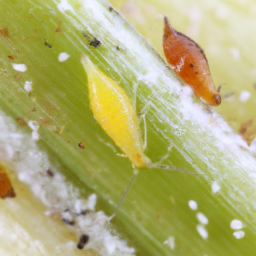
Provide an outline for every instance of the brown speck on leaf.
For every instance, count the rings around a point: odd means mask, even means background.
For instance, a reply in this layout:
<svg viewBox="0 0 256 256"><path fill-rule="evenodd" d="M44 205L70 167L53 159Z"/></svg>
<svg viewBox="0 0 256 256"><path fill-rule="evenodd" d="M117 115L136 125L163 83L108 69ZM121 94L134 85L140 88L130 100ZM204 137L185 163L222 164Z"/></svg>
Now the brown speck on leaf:
<svg viewBox="0 0 256 256"><path fill-rule="evenodd" d="M84 144L83 146L82 142L79 142L78 144L79 148L84 149Z"/></svg>
<svg viewBox="0 0 256 256"><path fill-rule="evenodd" d="M253 128L253 119L251 119L245 122L241 123L239 133L240 131L240 133L243 138L247 143L249 146L251 142L256 136L256 130L255 125Z"/></svg>
<svg viewBox="0 0 256 256"><path fill-rule="evenodd" d="M92 47L93 45L95 49L96 48L100 46L101 45L101 41L100 41L95 37L94 36L94 40L89 43Z"/></svg>
<svg viewBox="0 0 256 256"><path fill-rule="evenodd" d="M78 250L79 249L83 249L86 244L88 243L89 239L89 235L85 234L84 234L80 236L79 241L77 245Z"/></svg>
<svg viewBox="0 0 256 256"><path fill-rule="evenodd" d="M6 27L2 28L0 28L0 33L2 36L7 37L9 34L8 28Z"/></svg>
<svg viewBox="0 0 256 256"><path fill-rule="evenodd" d="M58 33L62 32L62 30L60 26L62 21L59 19L58 20L58 26L55 31L57 33Z"/></svg>
<svg viewBox="0 0 256 256"><path fill-rule="evenodd" d="M16 120L19 124L21 126L25 126L26 124L26 122L24 121L25 120L20 117L17 117Z"/></svg>
<svg viewBox="0 0 256 256"><path fill-rule="evenodd" d="M43 118L41 117L40 116L40 120L42 124L46 126L47 124L48 126L49 122Z"/></svg>
<svg viewBox="0 0 256 256"><path fill-rule="evenodd" d="M109 8L110 13L111 12L113 11L113 7L111 5Z"/></svg>
<svg viewBox="0 0 256 256"><path fill-rule="evenodd" d="M19 80L21 80L22 76L23 75L19 72L18 71L14 77Z"/></svg>
<svg viewBox="0 0 256 256"><path fill-rule="evenodd" d="M82 210L81 212L76 214L78 216L83 216L87 215L88 211L86 210Z"/></svg>
<svg viewBox="0 0 256 256"><path fill-rule="evenodd" d="M51 177L54 177L54 175L53 171L49 168L48 170L47 168L47 175Z"/></svg>
<svg viewBox="0 0 256 256"><path fill-rule="evenodd" d="M82 35L85 37L89 36L84 32L82 32Z"/></svg>
<svg viewBox="0 0 256 256"><path fill-rule="evenodd" d="M32 112L35 112L36 110L36 108L34 106L26 115L26 116Z"/></svg>
<svg viewBox="0 0 256 256"><path fill-rule="evenodd" d="M8 55L8 57L10 60L14 60L14 57L12 55Z"/></svg>

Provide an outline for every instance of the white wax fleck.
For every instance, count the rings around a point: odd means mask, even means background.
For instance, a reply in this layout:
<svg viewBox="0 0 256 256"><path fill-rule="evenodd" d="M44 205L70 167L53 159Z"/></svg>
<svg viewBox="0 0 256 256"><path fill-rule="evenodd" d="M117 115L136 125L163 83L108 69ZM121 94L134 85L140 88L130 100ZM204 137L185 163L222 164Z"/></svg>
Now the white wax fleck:
<svg viewBox="0 0 256 256"><path fill-rule="evenodd" d="M31 92L32 90L32 81L26 81L24 87L24 88L27 92Z"/></svg>
<svg viewBox="0 0 256 256"><path fill-rule="evenodd" d="M172 236L171 236L169 237L168 238L163 244L165 244L169 246L173 251L175 247L175 238Z"/></svg>
<svg viewBox="0 0 256 256"><path fill-rule="evenodd" d="M208 224L208 219L203 213L199 212L196 214L197 218L201 224L206 225Z"/></svg>
<svg viewBox="0 0 256 256"><path fill-rule="evenodd" d="M90 210L94 211L95 209L97 199L97 195L95 194L91 194L88 199L87 205Z"/></svg>
<svg viewBox="0 0 256 256"><path fill-rule="evenodd" d="M236 231L232 234L237 238L235 239L242 239L244 237L245 233L244 231Z"/></svg>
<svg viewBox="0 0 256 256"><path fill-rule="evenodd" d="M74 13L74 11L72 7L68 2L68 0L61 0L61 1L58 5L57 3L57 8L62 12L64 12L68 10L69 10Z"/></svg>
<svg viewBox="0 0 256 256"><path fill-rule="evenodd" d="M250 92L246 91L242 91L240 94L240 99L239 97L240 101L244 102L248 100L250 98L251 94Z"/></svg>
<svg viewBox="0 0 256 256"><path fill-rule="evenodd" d="M25 64L12 64L13 69L14 69L20 72L24 72L28 69L27 68Z"/></svg>
<svg viewBox="0 0 256 256"><path fill-rule="evenodd" d="M28 126L33 130L32 133L32 139L36 141L39 140L39 135L37 131L38 131L39 127L39 124L35 121L31 120L28 122Z"/></svg>
<svg viewBox="0 0 256 256"><path fill-rule="evenodd" d="M198 232L203 239L207 239L208 237L208 233L205 227L206 226L204 226L200 224L196 226Z"/></svg>
<svg viewBox="0 0 256 256"><path fill-rule="evenodd" d="M196 201L192 200L189 200L188 203L189 207L193 210L197 210L198 206Z"/></svg>
<svg viewBox="0 0 256 256"><path fill-rule="evenodd" d="M215 194L216 193L220 190L220 187L217 181L213 181L211 185L212 192Z"/></svg>
<svg viewBox="0 0 256 256"><path fill-rule="evenodd" d="M70 56L70 55L65 52L63 52L59 54L58 59L60 62L63 62L67 60Z"/></svg>
<svg viewBox="0 0 256 256"><path fill-rule="evenodd" d="M235 219L231 221L230 225L231 229L238 230L238 229L242 229L243 228L243 224L242 221Z"/></svg>

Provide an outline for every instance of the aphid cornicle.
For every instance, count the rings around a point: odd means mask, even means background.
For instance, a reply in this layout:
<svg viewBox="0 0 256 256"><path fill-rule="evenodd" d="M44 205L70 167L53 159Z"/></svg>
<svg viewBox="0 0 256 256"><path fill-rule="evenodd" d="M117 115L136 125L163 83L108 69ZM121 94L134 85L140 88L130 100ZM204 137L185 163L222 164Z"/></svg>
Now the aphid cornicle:
<svg viewBox="0 0 256 256"><path fill-rule="evenodd" d="M164 26L163 45L164 53L166 57L167 61L178 76L186 83L191 86L196 96L201 98L208 104L214 106L218 106L221 102L221 97L213 82L206 57L203 50L198 44L188 37L172 28L167 17L164 17L165 27Z"/></svg>

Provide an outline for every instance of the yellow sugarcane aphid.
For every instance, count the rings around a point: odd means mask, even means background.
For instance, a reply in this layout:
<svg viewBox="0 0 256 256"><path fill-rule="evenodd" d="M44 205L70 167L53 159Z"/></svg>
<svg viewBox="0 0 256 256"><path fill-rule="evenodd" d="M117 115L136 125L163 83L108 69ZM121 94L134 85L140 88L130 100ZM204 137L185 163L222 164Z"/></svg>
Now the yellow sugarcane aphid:
<svg viewBox="0 0 256 256"><path fill-rule="evenodd" d="M91 62L87 56L83 55L82 58L82 62L87 73L88 81L89 94L90 106L96 119L103 129L113 140L118 147L120 147L134 165L135 166L141 168L151 166L151 161L145 155L143 151L143 143L141 135L142 134L137 114L131 100L127 95L123 88L122 88L114 81L102 72Z"/></svg>
<svg viewBox="0 0 256 256"><path fill-rule="evenodd" d="M103 129L113 140L118 147L123 151L133 164L135 167L142 168L153 168L166 169L186 172L194 174L190 172L176 167L163 165L156 163L152 163L150 159L144 154L142 135L142 132L140 127L139 120L135 107L123 88L121 87L114 81L98 69L90 60L86 55L82 55L81 61L86 71L88 82L90 107L96 119ZM133 182L138 172L135 172L120 201L115 212L110 219L114 217L122 202Z"/></svg>

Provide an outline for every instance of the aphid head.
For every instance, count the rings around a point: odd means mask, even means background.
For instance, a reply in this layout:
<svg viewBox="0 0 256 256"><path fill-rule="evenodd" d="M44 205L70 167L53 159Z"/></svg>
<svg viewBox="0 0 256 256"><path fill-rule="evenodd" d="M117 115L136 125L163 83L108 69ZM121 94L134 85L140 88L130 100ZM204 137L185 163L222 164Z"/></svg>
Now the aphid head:
<svg viewBox="0 0 256 256"><path fill-rule="evenodd" d="M219 94L215 94L214 97L216 105L217 106L221 104L221 95L218 93Z"/></svg>

